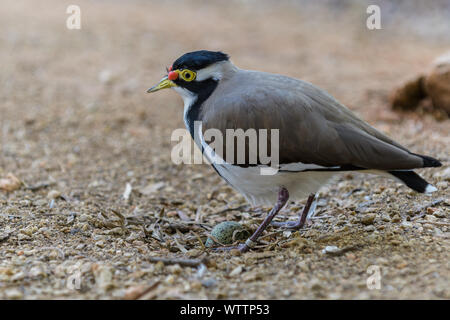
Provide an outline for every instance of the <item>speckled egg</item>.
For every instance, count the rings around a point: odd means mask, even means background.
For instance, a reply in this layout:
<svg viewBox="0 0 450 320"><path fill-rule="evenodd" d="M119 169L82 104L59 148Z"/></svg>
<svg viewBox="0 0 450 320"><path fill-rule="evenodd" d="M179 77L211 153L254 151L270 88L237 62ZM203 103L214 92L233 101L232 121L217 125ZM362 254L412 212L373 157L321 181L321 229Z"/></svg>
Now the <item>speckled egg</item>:
<svg viewBox="0 0 450 320"><path fill-rule="evenodd" d="M250 235L249 231L245 229L242 225L236 222L229 221L225 221L215 226L211 232L211 235L221 243L227 245L233 243L233 235L235 232L235 240L243 240L247 239ZM206 247L211 247L214 245L218 245L210 238L208 238L205 244Z"/></svg>

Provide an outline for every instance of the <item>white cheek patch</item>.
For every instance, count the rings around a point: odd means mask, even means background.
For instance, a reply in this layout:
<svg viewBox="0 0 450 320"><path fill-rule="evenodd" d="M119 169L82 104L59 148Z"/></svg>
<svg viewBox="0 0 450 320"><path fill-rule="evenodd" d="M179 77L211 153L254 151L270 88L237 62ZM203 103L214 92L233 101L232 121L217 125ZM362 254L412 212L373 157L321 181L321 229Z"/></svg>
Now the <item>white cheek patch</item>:
<svg viewBox="0 0 450 320"><path fill-rule="evenodd" d="M221 80L223 76L223 63L225 62L219 62L214 64L213 64L203 69L197 71L197 73L195 81L203 81L211 78L215 80Z"/></svg>

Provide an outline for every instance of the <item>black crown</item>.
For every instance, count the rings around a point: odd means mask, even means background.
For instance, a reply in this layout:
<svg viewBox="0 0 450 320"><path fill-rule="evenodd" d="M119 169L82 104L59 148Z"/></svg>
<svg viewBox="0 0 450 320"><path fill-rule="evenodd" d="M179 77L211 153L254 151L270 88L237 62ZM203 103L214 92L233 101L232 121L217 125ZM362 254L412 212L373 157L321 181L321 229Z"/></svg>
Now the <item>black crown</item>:
<svg viewBox="0 0 450 320"><path fill-rule="evenodd" d="M172 66L174 70L179 69L185 69L183 68L194 70L199 70L204 68L214 63L222 61L229 61L229 56L223 52L217 51L218 52L203 50L199 50L201 51L196 51L187 53L178 58L173 64Z"/></svg>

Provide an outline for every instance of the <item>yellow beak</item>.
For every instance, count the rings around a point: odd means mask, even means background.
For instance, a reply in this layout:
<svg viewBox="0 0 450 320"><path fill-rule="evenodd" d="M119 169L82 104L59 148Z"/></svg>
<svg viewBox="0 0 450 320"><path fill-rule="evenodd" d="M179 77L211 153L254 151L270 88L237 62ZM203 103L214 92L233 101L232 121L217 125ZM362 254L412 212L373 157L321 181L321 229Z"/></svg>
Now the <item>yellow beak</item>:
<svg viewBox="0 0 450 320"><path fill-rule="evenodd" d="M173 81L169 80L167 76L163 77L158 84L147 90L147 93L150 93L158 91L162 89L171 88L171 87L175 87L176 85Z"/></svg>

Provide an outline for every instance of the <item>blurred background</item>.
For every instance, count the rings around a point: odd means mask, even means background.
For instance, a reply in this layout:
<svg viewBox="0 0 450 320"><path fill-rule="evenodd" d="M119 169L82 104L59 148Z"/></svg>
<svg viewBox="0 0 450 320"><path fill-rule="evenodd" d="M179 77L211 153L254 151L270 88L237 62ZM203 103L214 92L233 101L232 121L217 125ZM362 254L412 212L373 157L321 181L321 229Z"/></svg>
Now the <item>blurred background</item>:
<svg viewBox="0 0 450 320"><path fill-rule="evenodd" d="M427 72L433 60L450 49L450 0L419 1L353 0L295 1L279 0L177 1L127 0L66 1L56 0L3 0L0 10L0 177L10 172L30 186L48 182L53 186L34 189L23 188L13 193L0 192L0 202L8 214L27 217L19 220L3 216L2 227L18 231L28 225L39 224L49 232L49 237L33 238L28 247L59 245L76 250L80 242L86 241L87 249L90 241L67 236L68 231L59 230L57 218L39 216L39 212L47 212L51 188L74 201L56 202L58 210L69 213L73 210L95 216L100 208L116 206L129 213L138 208L152 212L180 205L188 216L195 218L198 206L203 206L205 213L215 211L207 207L227 203L244 203L242 198L234 193L207 166L175 166L170 160L172 130L183 127L181 98L170 90L151 95L144 93L165 74L165 68L183 53L199 49L220 50L230 55L233 62L241 68L284 74L309 81L323 88L364 119L415 152L427 154L444 160L448 159L450 126L448 120L438 119L427 113L397 112L391 111L390 100L392 92L407 81ZM367 7L376 3L381 9L381 30L370 30L366 27ZM127 182L136 187L151 185L143 195L124 206L121 196ZM72 3L81 8L81 30L66 29L67 8ZM403 292L406 296L435 298L435 294L422 289ZM27 297L58 294L53 289L37 293L29 290ZM144 253L149 249L132 238L130 252L141 246ZM10 249L17 246L16 237L2 243ZM2 251L4 264L12 263L7 251ZM109 254L96 251L91 254L101 260ZM386 180L375 180L384 188L391 185ZM85 227L96 235L95 223ZM424 177L437 181L428 170ZM365 183L358 178L351 183L356 185ZM214 193L221 199L213 203ZM435 256L435 262L447 260Z"/></svg>
<svg viewBox="0 0 450 320"><path fill-rule="evenodd" d="M170 143L170 131L184 127L181 114L181 100L174 92L165 91L155 95L144 94L146 89L156 83L175 59L186 52L200 49L221 50L231 55L232 61L239 67L283 74L304 79L322 87L366 120L398 138L399 130L391 131L390 123L423 116L393 113L390 109L389 98L393 90L412 78L428 70L432 61L450 48L450 0L420 1L301 1L272 1L234 0L225 2L215 1L105 1L77 1L81 11L81 30L69 30L66 26L68 1L45 0L38 5L25 1L7 1L0 7L0 61L3 69L0 74L1 150L0 168L28 168L24 173L34 179L39 172L28 172L29 167L38 166L39 161L47 156L46 162L52 162L52 158L77 158L77 163L91 160L95 163L122 153L143 153L142 160L153 159L148 149L157 150L156 155L168 159L170 148L159 149L159 144ZM369 30L366 26L367 6L375 3L381 7L381 30ZM430 120L414 124L420 127L424 125L434 131L444 130L445 125ZM80 160L76 152L85 154Z"/></svg>

